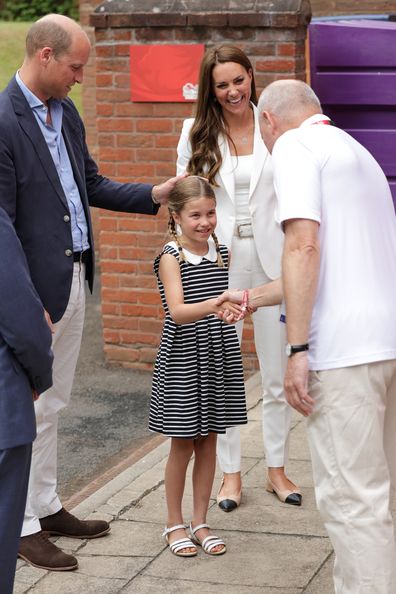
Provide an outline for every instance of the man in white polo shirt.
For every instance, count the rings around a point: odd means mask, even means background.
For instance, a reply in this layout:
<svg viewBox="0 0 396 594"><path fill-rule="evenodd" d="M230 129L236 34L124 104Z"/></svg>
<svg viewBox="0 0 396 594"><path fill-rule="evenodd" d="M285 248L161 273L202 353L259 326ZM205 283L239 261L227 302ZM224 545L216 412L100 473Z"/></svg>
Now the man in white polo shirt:
<svg viewBox="0 0 396 594"><path fill-rule="evenodd" d="M368 151L348 134L336 127L323 115L319 101L309 86L300 81L285 80L272 83L263 91L258 105L263 138L272 155L275 185L278 201L278 217L285 233L282 276L286 313L289 355L285 383L288 402L306 417L312 457L317 502L336 553L334 580L336 594L396 594L396 552L393 525L390 509L390 490L396 483L396 223L389 185L379 165ZM249 293L249 305L266 304L263 292L254 288Z"/></svg>

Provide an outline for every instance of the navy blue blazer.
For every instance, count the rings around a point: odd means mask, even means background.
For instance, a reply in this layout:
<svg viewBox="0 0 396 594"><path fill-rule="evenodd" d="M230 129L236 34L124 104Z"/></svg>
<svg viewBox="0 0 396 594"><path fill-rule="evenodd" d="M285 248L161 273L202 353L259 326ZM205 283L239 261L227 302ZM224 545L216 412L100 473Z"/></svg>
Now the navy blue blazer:
<svg viewBox="0 0 396 594"><path fill-rule="evenodd" d="M33 282L45 308L50 314L53 322L59 321L65 311L69 298L73 272L72 239L69 208L57 172L43 135L29 105L14 77L0 96L0 204L8 213L14 224L27 258ZM121 184L99 175L97 165L90 156L86 143L84 125L72 101L67 98L62 101L64 113L62 131L87 219L90 244L92 248L90 258L87 264L87 278L91 291L94 277L94 251L92 227L89 205L111 210L147 214L157 214L158 208L151 200L152 185L139 183Z"/></svg>
<svg viewBox="0 0 396 594"><path fill-rule="evenodd" d="M12 223L5 211L0 207L0 383L0 450L15 447L32 442L36 435L36 429L32 390L42 393L52 385L52 370L51 333L45 318L42 304L31 280L25 255Z"/></svg>

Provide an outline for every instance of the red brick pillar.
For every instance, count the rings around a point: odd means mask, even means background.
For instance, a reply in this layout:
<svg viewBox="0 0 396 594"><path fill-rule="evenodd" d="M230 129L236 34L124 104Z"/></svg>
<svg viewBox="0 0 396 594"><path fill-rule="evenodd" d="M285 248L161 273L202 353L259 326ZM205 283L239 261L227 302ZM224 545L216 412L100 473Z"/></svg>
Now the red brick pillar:
<svg viewBox="0 0 396 594"><path fill-rule="evenodd" d="M95 8L101 4L101 0L80 0L79 4L80 18L80 22L90 39L92 46L89 62L84 69L84 75L82 99L83 106L84 122L88 141L91 154L96 158L97 154L96 110L96 63L95 40L94 29L89 24L90 15Z"/></svg>
<svg viewBox="0 0 396 594"><path fill-rule="evenodd" d="M281 78L305 78L305 60L304 45L311 8L307 0L259 0L253 3L242 0L191 0L187 3L162 0L110 0L100 5L89 20L95 28L96 60L96 97L98 160L101 172L121 181L135 180L156 183L175 174L176 147L183 120L193 115L194 105L190 103L132 103L130 98L129 49L131 44L154 44L203 43L208 47L226 42L237 44L248 54L254 66L259 90L271 81ZM162 325L162 310L152 266L154 258L166 240L167 212L163 209L158 217L120 214L100 210L99 222L100 236L100 258L102 277L102 307L105 349L107 360L140 369L150 369L155 357ZM246 371L256 367L251 324L246 324L243 349Z"/></svg>
<svg viewBox="0 0 396 594"><path fill-rule="evenodd" d="M358 14L362 15L377 14L396 14L396 5L395 0L361 0L357 3L356 0L311 0L312 12L313 16L342 15Z"/></svg>
<svg viewBox="0 0 396 594"><path fill-rule="evenodd" d="M102 0L79 0L79 17L80 22L90 39L92 46L89 60L84 69L84 77L82 91L82 98L83 116L87 140L90 152L95 160L98 156L98 144L96 124L96 63L95 40L94 29L89 24L90 15L97 6L102 3ZM99 213L96 209L92 209L92 218L94 230L94 237L97 251L99 247L99 241L98 230L99 224L98 219Z"/></svg>

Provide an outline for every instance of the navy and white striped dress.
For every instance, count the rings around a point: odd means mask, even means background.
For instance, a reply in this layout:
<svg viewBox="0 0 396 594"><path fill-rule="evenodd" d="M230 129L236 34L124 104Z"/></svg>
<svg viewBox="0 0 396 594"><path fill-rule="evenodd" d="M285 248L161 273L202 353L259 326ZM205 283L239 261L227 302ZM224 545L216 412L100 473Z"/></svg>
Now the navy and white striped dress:
<svg viewBox="0 0 396 594"><path fill-rule="evenodd" d="M242 363L239 343L234 325L228 325L212 314L196 322L179 325L172 320L166 303L164 289L158 275L161 254L171 254L179 261L178 250L175 242L169 242L153 263L166 316L154 370L150 408L149 429L169 436L194 439L212 432L225 434L226 428L247 423L247 417ZM216 297L228 288L228 249L224 246L219 246L225 267L221 269L217 264L217 257L214 242L209 240L209 253L202 258L184 250L187 262L179 262L185 303L195 303Z"/></svg>

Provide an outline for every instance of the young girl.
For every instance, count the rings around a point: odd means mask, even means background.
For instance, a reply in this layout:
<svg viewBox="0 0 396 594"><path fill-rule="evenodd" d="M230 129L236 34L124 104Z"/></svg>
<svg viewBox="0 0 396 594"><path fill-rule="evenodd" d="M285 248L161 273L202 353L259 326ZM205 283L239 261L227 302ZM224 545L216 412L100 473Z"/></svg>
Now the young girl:
<svg viewBox="0 0 396 594"><path fill-rule="evenodd" d="M206 518L214 477L216 458L216 439L218 433L225 433L226 428L247 423L243 373L239 344L234 326L225 324L215 314L226 309L237 318L241 312L239 306L229 303L216 306L216 297L228 288L228 249L219 245L214 231L216 224L216 206L214 192L205 179L195 176L179 180L170 195L168 205L170 213L169 232L173 239L155 260L154 267L166 316L154 371L149 426L150 430L162 433L171 437L171 446L165 472L165 484L168 514L164 535L173 554L180 556L195 556L199 544L210 556L226 553L225 542L211 533ZM194 452L193 483L193 509L188 538L182 514L182 500L188 463Z"/></svg>

